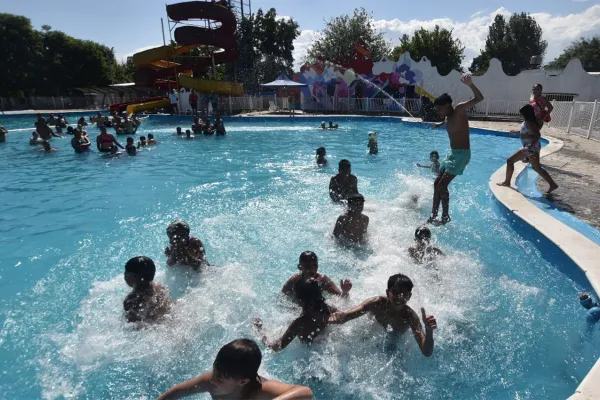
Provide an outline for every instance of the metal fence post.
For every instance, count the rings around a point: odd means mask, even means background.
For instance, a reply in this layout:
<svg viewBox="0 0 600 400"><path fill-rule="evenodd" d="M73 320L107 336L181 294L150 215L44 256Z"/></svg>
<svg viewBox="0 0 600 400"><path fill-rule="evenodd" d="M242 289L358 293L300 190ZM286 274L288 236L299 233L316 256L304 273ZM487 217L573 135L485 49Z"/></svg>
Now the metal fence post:
<svg viewBox="0 0 600 400"><path fill-rule="evenodd" d="M567 133L570 133L570 131L572 124L572 119L574 111L575 104L575 100L573 100L571 106L570 112L569 114L569 118L567 126Z"/></svg>
<svg viewBox="0 0 600 400"><path fill-rule="evenodd" d="M64 111L65 107L64 104L64 100L63 96L60 97L61 101L62 108Z"/></svg>
<svg viewBox="0 0 600 400"><path fill-rule="evenodd" d="M3 97L0 97L0 103L2 112L6 111L5 110L4 102Z"/></svg>
<svg viewBox="0 0 600 400"><path fill-rule="evenodd" d="M595 100L594 103L593 111L592 113L590 122L587 134L587 139L589 139L591 135L591 131L594 123L595 122L595 118L597 111L598 100Z"/></svg>
<svg viewBox="0 0 600 400"><path fill-rule="evenodd" d="M348 93L347 104L347 109L348 113L350 113L351 107L350 103L351 101L350 95Z"/></svg>
<svg viewBox="0 0 600 400"><path fill-rule="evenodd" d="M53 97L52 95L53 109L56 109L56 104L54 95Z"/></svg>
<svg viewBox="0 0 600 400"><path fill-rule="evenodd" d="M232 99L230 95L229 98L229 114L232 115Z"/></svg>
<svg viewBox="0 0 600 400"><path fill-rule="evenodd" d="M489 109L489 99L490 98L486 99L485 117L488 117Z"/></svg>

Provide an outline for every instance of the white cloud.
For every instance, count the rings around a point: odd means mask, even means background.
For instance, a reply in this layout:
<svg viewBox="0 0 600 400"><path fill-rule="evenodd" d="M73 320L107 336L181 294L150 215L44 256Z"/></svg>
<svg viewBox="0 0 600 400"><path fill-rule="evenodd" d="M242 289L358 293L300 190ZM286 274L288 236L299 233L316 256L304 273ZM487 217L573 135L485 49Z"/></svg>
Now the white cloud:
<svg viewBox="0 0 600 400"><path fill-rule="evenodd" d="M131 52L126 53L116 54L115 57L118 61L122 62L126 62L128 57L130 57L137 53L157 47L162 46L161 44L156 44L154 45L141 47Z"/></svg>
<svg viewBox="0 0 600 400"><path fill-rule="evenodd" d="M488 30L496 14L501 14L507 17L511 16L511 11L502 7L489 13L478 12L472 15L468 21L458 21L447 18L439 18L428 20L418 20L402 21L398 19L384 20L374 20L375 26L382 31L387 39L391 40L394 46L399 43L399 37L405 34L411 35L421 27L432 30L436 24L443 28L452 29L455 37L461 40L465 48L465 58L464 63L466 67L470 66L472 59L477 56L482 48L484 48ZM544 62L549 62L561 54L562 50L575 40L583 36L587 37L596 34L600 34L600 5L594 5L580 13L563 16L546 13L531 13L542 28L544 33L544 39L548 41L548 48ZM310 30L304 30L294 43L295 47L294 55L296 68L300 66L300 62L310 45L318 36L318 32Z"/></svg>

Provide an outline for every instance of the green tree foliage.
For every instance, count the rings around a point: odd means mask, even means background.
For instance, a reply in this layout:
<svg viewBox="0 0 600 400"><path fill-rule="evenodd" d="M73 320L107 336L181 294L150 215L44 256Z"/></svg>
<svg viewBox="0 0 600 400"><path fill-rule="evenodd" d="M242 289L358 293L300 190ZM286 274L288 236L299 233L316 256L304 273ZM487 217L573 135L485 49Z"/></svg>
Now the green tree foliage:
<svg viewBox="0 0 600 400"><path fill-rule="evenodd" d="M489 66L489 61L493 58L500 59L505 73L509 75L516 75L522 71L529 68L531 56L538 55L543 59L547 48L547 42L542 39L542 30L533 17L525 13L514 13L507 23L503 15L497 14L489 30L485 48L479 56L475 58L469 70L475 74L483 74Z"/></svg>
<svg viewBox="0 0 600 400"><path fill-rule="evenodd" d="M585 70L589 72L600 72L600 36L596 36L590 39L582 38L574 42L568 47L563 52L560 56L547 65L546 68L565 68L569 61L574 58L578 58L582 63Z"/></svg>
<svg viewBox="0 0 600 400"><path fill-rule="evenodd" d="M465 49L460 40L453 38L452 31L445 29L441 29L437 24L433 30L427 30L422 27L413 34L412 38L405 34L400 39L400 45L395 47L392 52L390 58L396 62L405 51L410 52L412 59L419 60L425 57L431 61L432 65L436 67L441 75L446 75L454 69L463 73L462 62L465 59L464 50Z"/></svg>
<svg viewBox="0 0 600 400"><path fill-rule="evenodd" d="M321 31L319 39L314 42L308 50L307 56L305 61L311 63L315 62L321 57L326 61L343 65L350 62L354 45L361 39L364 43L366 48L371 51L373 60L378 61L383 57L389 55L391 49L390 45L384 38L382 33L377 31L374 25L372 16L363 8L355 9L353 15L344 15L333 18L326 22L325 28Z"/></svg>
<svg viewBox="0 0 600 400"><path fill-rule="evenodd" d="M68 93L69 89L80 87L101 86L130 80L131 75L127 66L118 64L115 58L113 50L96 42L76 39L59 31L53 31L50 26L44 25L41 32L34 30L28 18L9 14L0 14L0 52L3 56L3 61L0 65L0 95L16 96L31 95L55 95Z"/></svg>
<svg viewBox="0 0 600 400"><path fill-rule="evenodd" d="M228 66L226 74L226 79L234 79L243 83L245 91L253 91L258 89L260 84L276 79L279 74L284 73L291 75L293 71L293 52L294 48L293 41L299 36L298 24L292 19L283 19L278 17L275 9L271 8L265 14L262 9L242 20L237 32L238 40L240 47L240 58L235 62Z"/></svg>

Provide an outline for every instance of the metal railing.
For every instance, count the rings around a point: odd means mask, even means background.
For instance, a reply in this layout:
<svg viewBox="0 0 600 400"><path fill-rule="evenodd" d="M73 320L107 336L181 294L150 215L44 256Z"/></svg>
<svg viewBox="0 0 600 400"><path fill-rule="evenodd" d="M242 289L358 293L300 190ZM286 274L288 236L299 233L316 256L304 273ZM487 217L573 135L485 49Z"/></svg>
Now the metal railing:
<svg viewBox="0 0 600 400"><path fill-rule="evenodd" d="M592 102L579 102L575 101L569 102L564 102L556 101L552 102L554 108L551 114L552 119L547 126L566 130L567 133L573 134L597 141L600 141L600 102L596 101Z"/></svg>

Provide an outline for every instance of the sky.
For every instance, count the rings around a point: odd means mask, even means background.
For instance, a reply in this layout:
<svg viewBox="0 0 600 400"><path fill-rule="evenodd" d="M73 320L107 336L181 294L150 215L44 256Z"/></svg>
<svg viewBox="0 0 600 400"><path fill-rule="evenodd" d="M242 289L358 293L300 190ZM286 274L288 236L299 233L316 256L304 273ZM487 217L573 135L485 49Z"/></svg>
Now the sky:
<svg viewBox="0 0 600 400"><path fill-rule="evenodd" d="M377 28L395 45L402 34L411 34L421 27L432 28L437 24L444 28L453 29L453 33L466 47L464 65L468 67L484 46L489 26L498 12L507 16L515 12L528 12L539 22L549 45L545 59L546 63L560 55L563 49L576 39L600 34L600 0L557 0L535 1L511 0L500 1L464 0L419 0L412 2L397 0L373 0L369 2L356 0L333 1L313 0L296 1L290 0L252 0L252 10L276 8L278 15L294 18L300 25L301 34L294 44L295 67L299 67L307 49L314 40L327 19L343 14L351 14L356 7L365 7L373 16ZM101 2L85 0L27 0L11 1L5 0L0 12L22 15L29 17L37 30L45 23L76 38L93 40L114 48L116 56L122 60L138 51L162 45L161 17L166 19L165 0L105 0Z"/></svg>

